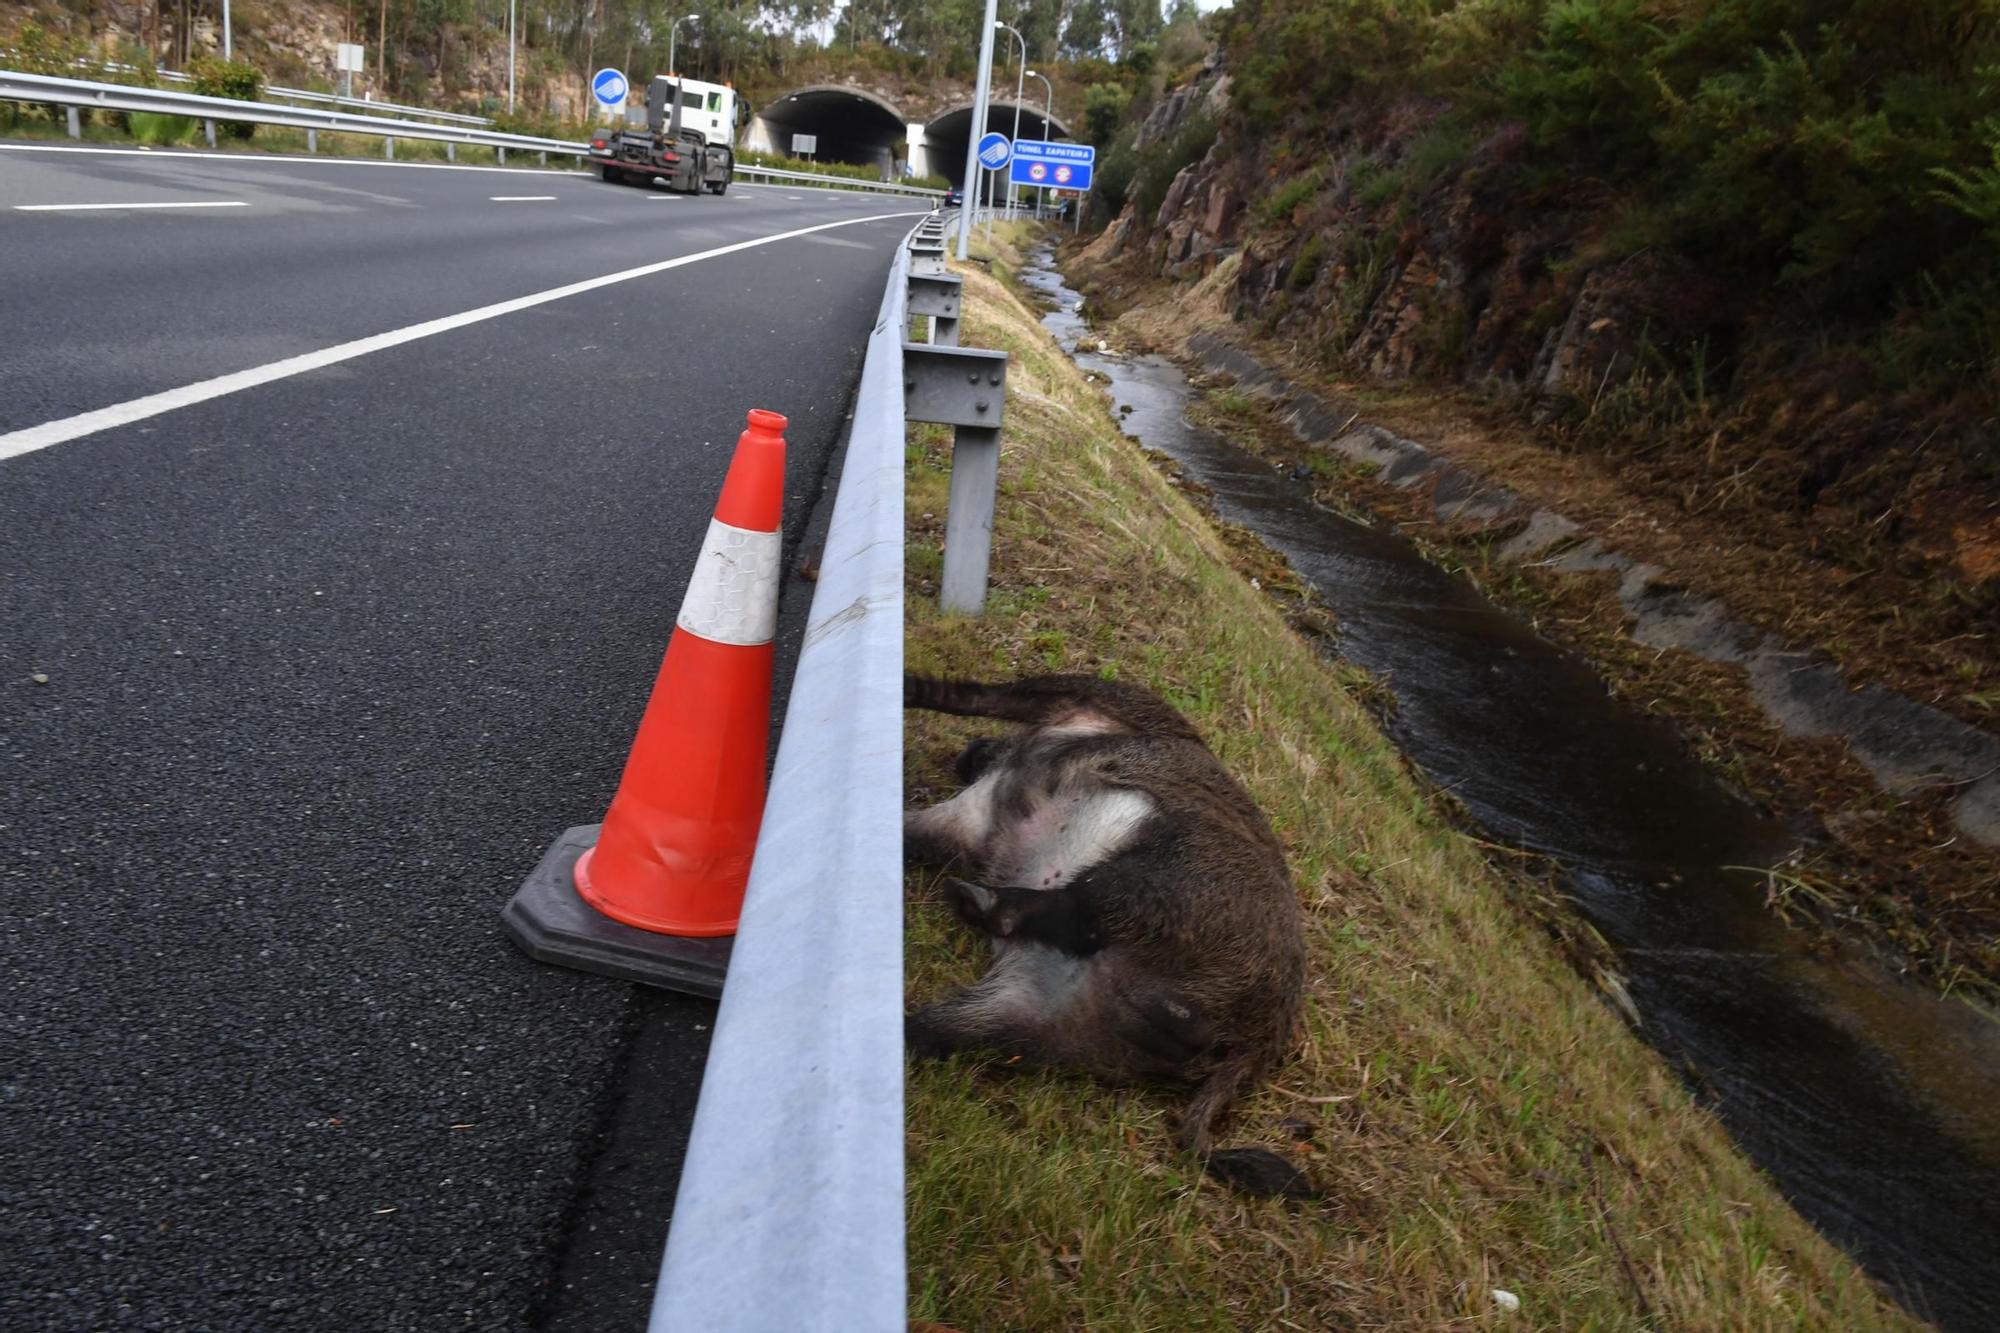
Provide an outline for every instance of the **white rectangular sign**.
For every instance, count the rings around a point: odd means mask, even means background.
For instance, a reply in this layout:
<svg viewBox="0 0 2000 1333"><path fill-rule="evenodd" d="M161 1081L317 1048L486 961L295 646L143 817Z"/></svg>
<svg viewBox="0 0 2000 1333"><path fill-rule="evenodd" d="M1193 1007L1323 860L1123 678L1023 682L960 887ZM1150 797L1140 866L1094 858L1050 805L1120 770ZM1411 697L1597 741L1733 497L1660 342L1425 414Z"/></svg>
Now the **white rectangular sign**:
<svg viewBox="0 0 2000 1333"><path fill-rule="evenodd" d="M365 53L362 45L349 43L339 43L336 48L336 72L365 72Z"/></svg>
<svg viewBox="0 0 2000 1333"><path fill-rule="evenodd" d="M794 133L792 137L792 152L796 155L808 155L816 152L816 135Z"/></svg>

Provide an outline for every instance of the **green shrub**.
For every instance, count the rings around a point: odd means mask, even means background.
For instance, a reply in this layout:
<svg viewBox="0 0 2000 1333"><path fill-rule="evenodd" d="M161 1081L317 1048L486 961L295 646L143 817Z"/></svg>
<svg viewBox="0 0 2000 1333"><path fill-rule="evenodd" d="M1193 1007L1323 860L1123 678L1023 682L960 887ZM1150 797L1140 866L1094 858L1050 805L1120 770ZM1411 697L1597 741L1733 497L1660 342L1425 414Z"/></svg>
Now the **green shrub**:
<svg viewBox="0 0 2000 1333"><path fill-rule="evenodd" d="M1528 130L1528 150L1507 165L1516 188L1558 189L1593 179L1616 186L1634 211L1613 248L1656 244L1677 250L1748 290L1784 290L1820 322L1863 329L1898 323L1896 363L1973 364L1988 338L1971 305L1926 297L1925 292L1993 291L2000 281L2000 8L1990 0L1463 0L1241 0L1219 20L1236 76L1231 98L1253 130L1332 146L1332 136L1368 108L1424 96L1452 109L1390 169L1372 164L1350 174L1355 197L1372 207L1434 183L1464 164L1488 131L1510 122Z"/></svg>
<svg viewBox="0 0 2000 1333"><path fill-rule="evenodd" d="M1326 246L1324 234L1316 234L1309 239L1301 249L1288 275L1288 284L1291 288L1302 290L1311 286L1318 275Z"/></svg>
<svg viewBox="0 0 2000 1333"><path fill-rule="evenodd" d="M38 24L30 22L22 25L13 42L14 51L7 59L7 67L16 71L52 77L77 77L72 63L83 55L81 47L49 32Z"/></svg>
<svg viewBox="0 0 2000 1333"><path fill-rule="evenodd" d="M1116 136L1131 101L1131 92L1119 83L1097 83L1090 86L1086 96L1085 115L1085 137L1093 146L1104 147Z"/></svg>
<svg viewBox="0 0 2000 1333"><path fill-rule="evenodd" d="M1446 118L1435 123L1408 149L1405 159L1411 179L1420 189L1456 171L1470 161L1475 145L1473 133L1467 124L1455 118Z"/></svg>
<svg viewBox="0 0 2000 1333"><path fill-rule="evenodd" d="M1139 214L1149 221L1156 215L1175 177L1184 169L1200 160L1217 139L1217 128L1213 120L1203 115L1196 115L1140 154L1133 195Z"/></svg>
<svg viewBox="0 0 2000 1333"><path fill-rule="evenodd" d="M130 133L141 143L160 145L177 145L192 142L198 132L199 122L191 117L153 113L132 112L128 117Z"/></svg>
<svg viewBox="0 0 2000 1333"><path fill-rule="evenodd" d="M193 89L199 95L241 101L258 101L262 86L262 75L258 68L245 62L202 58L190 63L188 71L193 78ZM248 140L256 133L256 122L219 122L231 137Z"/></svg>
<svg viewBox="0 0 2000 1333"><path fill-rule="evenodd" d="M1265 199L1261 209L1263 220L1268 224L1281 224L1286 222L1297 208L1318 193L1323 183L1323 176L1317 167L1294 176Z"/></svg>
<svg viewBox="0 0 2000 1333"><path fill-rule="evenodd" d="M1348 181L1356 200L1370 209L1377 208L1402 192L1407 179L1407 170L1401 166L1391 167L1371 156L1364 156L1353 162L1348 168Z"/></svg>
<svg viewBox="0 0 2000 1333"><path fill-rule="evenodd" d="M1140 164L1139 156L1133 146L1133 135L1129 132L1101 156L1096 165L1092 190L1088 197L1093 225L1101 227L1107 225L1118 216L1123 209Z"/></svg>

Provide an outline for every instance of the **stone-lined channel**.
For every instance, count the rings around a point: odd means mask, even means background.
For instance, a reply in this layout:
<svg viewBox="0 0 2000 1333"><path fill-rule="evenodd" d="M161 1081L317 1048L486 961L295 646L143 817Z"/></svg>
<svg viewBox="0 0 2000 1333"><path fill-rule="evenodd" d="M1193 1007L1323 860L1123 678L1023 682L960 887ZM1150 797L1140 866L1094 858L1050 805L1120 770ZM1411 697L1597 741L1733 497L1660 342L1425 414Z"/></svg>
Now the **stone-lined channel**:
<svg viewBox="0 0 2000 1333"><path fill-rule="evenodd" d="M1615 700L1589 664L1556 647L1387 526L1358 522L1314 503L1284 471L1185 418L1193 389L1170 359L1101 355L1048 251L1039 252L1021 276L1053 306L1043 323L1081 367L1106 378L1128 434L1209 489L1217 516L1260 534L1338 618L1337 653L1381 678L1397 701L1384 727L1412 761L1462 802L1493 839L1546 855L1561 866L1564 894L1616 951L1642 1035L1668 1057L1799 1211L1891 1288L1911 1310L1951 1330L1995 1328L1994 1261L2000 1254L2000 1026L1971 1007L1891 974L1870 956L1814 948L1764 907L1764 876L1797 838L1705 772L1670 725Z"/></svg>

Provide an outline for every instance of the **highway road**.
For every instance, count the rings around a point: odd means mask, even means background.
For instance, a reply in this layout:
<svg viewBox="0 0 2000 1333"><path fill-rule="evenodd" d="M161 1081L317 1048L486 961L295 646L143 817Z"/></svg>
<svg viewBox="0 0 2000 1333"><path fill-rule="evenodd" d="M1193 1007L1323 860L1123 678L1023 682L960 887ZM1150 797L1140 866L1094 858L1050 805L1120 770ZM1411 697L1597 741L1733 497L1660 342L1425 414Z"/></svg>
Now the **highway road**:
<svg viewBox="0 0 2000 1333"><path fill-rule="evenodd" d="M679 198L571 174L0 144L0 713L0 905L4 905L0 1301L8 1329L630 1328L658 1255L662 1209L706 1041L709 1007L528 963L502 937L498 911L556 832L599 817L618 774L745 409L771 407L791 417L786 531L796 535L819 505L893 247L913 222L910 202L870 195L737 185L724 197Z"/></svg>

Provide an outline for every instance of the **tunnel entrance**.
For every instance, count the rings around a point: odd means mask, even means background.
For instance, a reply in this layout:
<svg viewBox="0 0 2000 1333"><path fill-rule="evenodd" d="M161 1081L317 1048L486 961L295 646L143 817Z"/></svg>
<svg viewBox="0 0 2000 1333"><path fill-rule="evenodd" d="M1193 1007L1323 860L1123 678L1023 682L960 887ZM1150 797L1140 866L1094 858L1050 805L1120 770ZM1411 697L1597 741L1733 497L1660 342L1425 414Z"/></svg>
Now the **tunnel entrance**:
<svg viewBox="0 0 2000 1333"><path fill-rule="evenodd" d="M929 122L925 129L928 165L931 173L947 177L955 187L964 188L963 178L974 108L969 104L948 111ZM1065 140L1074 137L1059 119L1046 117L1042 105L1031 105L1020 103L1019 137L1024 139ZM1015 102L996 99L989 103L986 132L998 132L1013 138L1015 126ZM1004 177L997 189L1004 195Z"/></svg>
<svg viewBox="0 0 2000 1333"><path fill-rule="evenodd" d="M850 87L814 86L781 95L750 120L743 139L743 148L798 157L793 147L795 134L816 136L815 160L876 167L887 180L896 175L896 162L908 154L904 145L909 128L899 110L880 98Z"/></svg>

